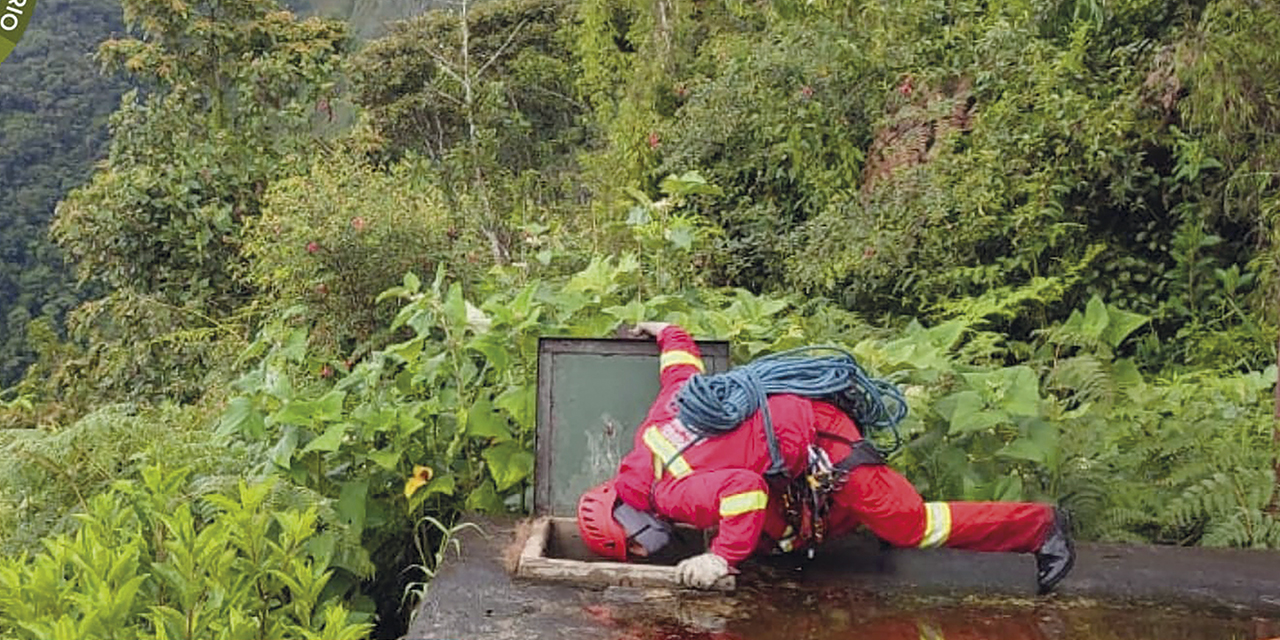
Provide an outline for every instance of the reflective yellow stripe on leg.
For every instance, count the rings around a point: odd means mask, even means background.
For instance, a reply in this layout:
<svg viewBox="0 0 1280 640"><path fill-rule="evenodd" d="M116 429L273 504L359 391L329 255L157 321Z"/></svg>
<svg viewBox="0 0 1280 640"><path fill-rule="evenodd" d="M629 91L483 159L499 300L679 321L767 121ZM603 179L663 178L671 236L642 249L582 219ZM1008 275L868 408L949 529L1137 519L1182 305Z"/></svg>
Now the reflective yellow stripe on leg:
<svg viewBox="0 0 1280 640"><path fill-rule="evenodd" d="M767 494L761 490L753 490L747 492L725 496L721 499L719 513L722 518L732 517L753 511L764 510L767 504Z"/></svg>
<svg viewBox="0 0 1280 640"><path fill-rule="evenodd" d="M948 503L942 502L929 502L924 504L925 512L925 526L922 538L918 546L922 548L934 548L944 545L950 537L952 525L951 511Z"/></svg>

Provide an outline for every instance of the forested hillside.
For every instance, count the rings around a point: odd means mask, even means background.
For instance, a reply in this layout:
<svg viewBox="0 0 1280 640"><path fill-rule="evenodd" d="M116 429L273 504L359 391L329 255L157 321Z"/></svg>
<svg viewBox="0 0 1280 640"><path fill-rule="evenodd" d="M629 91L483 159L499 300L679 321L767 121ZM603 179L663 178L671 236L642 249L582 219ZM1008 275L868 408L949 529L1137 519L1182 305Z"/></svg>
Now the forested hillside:
<svg viewBox="0 0 1280 640"><path fill-rule="evenodd" d="M117 106L124 83L99 74L91 58L98 42L124 26L115 0L53 1L42 2L29 25L21 44L6 60L0 78L0 175L0 249L0 385L14 384L35 356L27 325L33 319L43 318L54 328L80 298L56 247L46 233L57 201L88 178L92 163L102 155L106 142L108 117Z"/></svg>
<svg viewBox="0 0 1280 640"><path fill-rule="evenodd" d="M0 385L15 384L36 356L35 347L48 332L60 332L67 312L84 296L47 233L56 202L90 177L94 163L105 154L109 116L116 108L127 83L118 75L101 73L93 57L99 42L125 31L117 0L89 0L82 2L43 0L18 48L6 61L0 80L0 147L5 153L0 159L0 224L5 229L0 246ZM289 6L302 14L338 17L351 23L353 32L365 39L383 34L390 22L431 9L432 3L388 1L358 3L294 2ZM34 335L28 335L28 322L43 319Z"/></svg>
<svg viewBox="0 0 1280 640"><path fill-rule="evenodd" d="M394 637L428 581L461 511L518 512L529 506L538 335L603 336L640 319L678 321L700 337L731 340L736 362L806 344L838 344L903 391L911 408L890 461L930 499L1047 500L1071 510L1084 539L1263 548L1280 547L1280 472L1275 410L1280 190L1280 4L1272 0L935 0L867 1L497 0L450 3L362 42L362 27L329 18L300 18L270 0L123 1L129 28L99 47L102 65L137 88L116 102L105 159L57 204L50 236L89 287L60 334L46 330L20 340L40 353L25 377L0 394L0 574L0 635L99 637ZM72 294L64 284L35 287L34 249L22 249L11 279L32 292L15 323ZM62 108L50 97L33 114Z"/></svg>

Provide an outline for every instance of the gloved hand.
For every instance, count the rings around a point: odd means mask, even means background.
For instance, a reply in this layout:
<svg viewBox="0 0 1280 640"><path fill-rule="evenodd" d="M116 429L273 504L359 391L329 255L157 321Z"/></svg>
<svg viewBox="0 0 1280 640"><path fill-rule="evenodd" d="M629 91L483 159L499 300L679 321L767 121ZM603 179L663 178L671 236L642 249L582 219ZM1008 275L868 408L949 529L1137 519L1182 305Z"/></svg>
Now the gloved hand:
<svg viewBox="0 0 1280 640"><path fill-rule="evenodd" d="M714 553L708 552L684 560L676 565L677 574L682 585L703 589L707 589L713 586L717 581L730 574L730 569L727 561Z"/></svg>
<svg viewBox="0 0 1280 640"><path fill-rule="evenodd" d="M638 337L648 335L656 338L666 327L670 326L671 323L651 321L643 321L637 323L631 330L632 334Z"/></svg>

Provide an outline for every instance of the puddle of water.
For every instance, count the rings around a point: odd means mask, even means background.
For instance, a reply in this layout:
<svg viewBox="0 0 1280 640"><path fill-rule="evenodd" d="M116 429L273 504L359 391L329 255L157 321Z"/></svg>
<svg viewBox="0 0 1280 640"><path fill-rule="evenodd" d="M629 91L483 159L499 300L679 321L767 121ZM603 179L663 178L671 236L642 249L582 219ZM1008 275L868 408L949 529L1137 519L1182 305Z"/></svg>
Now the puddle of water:
<svg viewBox="0 0 1280 640"><path fill-rule="evenodd" d="M962 603L884 598L834 590L713 601L671 597L665 604L651 601L639 606L613 604L588 612L593 618L608 620L615 631L612 640L1280 640L1280 621L1257 618L1237 618L1200 612L1158 608L1130 608L1105 605L1090 601L1028 600Z"/></svg>

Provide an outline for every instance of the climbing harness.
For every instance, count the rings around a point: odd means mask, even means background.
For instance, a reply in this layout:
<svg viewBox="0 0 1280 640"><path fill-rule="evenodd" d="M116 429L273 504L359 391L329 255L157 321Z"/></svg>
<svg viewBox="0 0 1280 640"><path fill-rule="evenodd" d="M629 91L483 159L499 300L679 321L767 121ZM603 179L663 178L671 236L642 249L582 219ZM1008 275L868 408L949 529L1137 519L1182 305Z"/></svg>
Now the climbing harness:
<svg viewBox="0 0 1280 640"><path fill-rule="evenodd" d="M839 463L832 463L827 453L816 445L810 445L809 460L806 472L788 484L782 494L784 515L788 526L788 533L779 544L783 551L790 551L798 541L807 545L810 559L814 554L814 546L822 543L825 538L827 526L827 517L833 495L841 489L854 469L866 465L886 465L885 458L870 441L863 439L855 442L834 434L819 432L818 437L840 440L850 446L850 452Z"/></svg>
<svg viewBox="0 0 1280 640"><path fill-rule="evenodd" d="M886 449L875 449L886 456L901 447L902 439L896 425L907 415L907 404L900 390L887 380L869 377L849 351L835 347L801 347L760 358L746 365L721 373L709 375L698 374L691 377L677 395L678 414L685 428L708 438L732 431L758 410L762 413L771 464L765 476L784 479L787 473L768 408L767 397L778 394L792 394L831 402L847 414L867 433L875 431L891 431L894 443ZM834 356L799 356L814 351L836 352Z"/></svg>

